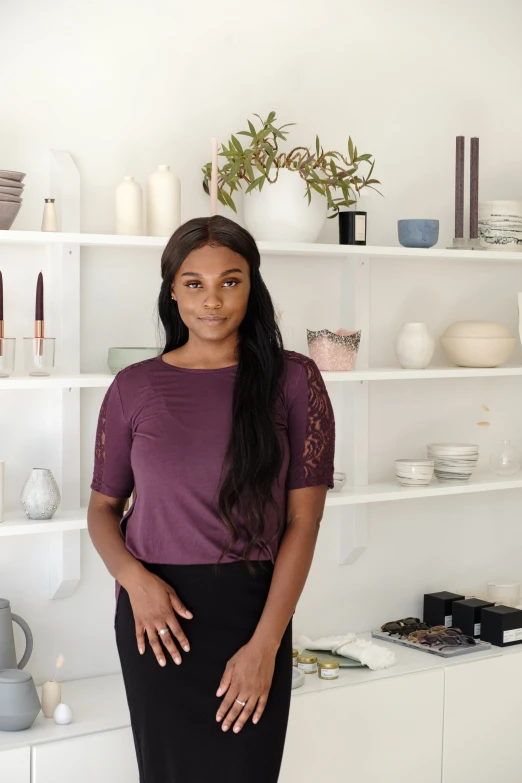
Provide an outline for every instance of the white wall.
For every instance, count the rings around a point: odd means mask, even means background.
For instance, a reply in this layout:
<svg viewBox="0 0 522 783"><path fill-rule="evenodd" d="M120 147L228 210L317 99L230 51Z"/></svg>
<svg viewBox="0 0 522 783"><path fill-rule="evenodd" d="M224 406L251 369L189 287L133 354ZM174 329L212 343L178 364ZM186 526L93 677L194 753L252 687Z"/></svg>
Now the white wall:
<svg viewBox="0 0 522 783"><path fill-rule="evenodd" d="M519 144L522 109L519 99L522 62L519 40L522 6L515 0L420 3L414 0L333 0L329 3L266 0L262 8L234 0L185 4L165 0L92 2L23 0L2 4L0 22L1 80L0 167L27 171L24 206L14 228L38 229L47 188L45 153L50 148L70 150L81 172L83 231L114 231L114 187L126 173L143 183L158 163L170 163L182 179L183 219L208 212L208 202L201 189L200 166L208 160L211 135L224 139L244 126L247 116L275 109L281 122L298 122L291 139L312 143L317 131L326 146L342 147L350 133L361 150L375 154L384 197L368 201L370 243L395 244L398 217L438 217L441 221L441 247L452 237L454 138L458 134L481 137L481 198L520 198L522 171ZM424 590L480 584L491 578L521 578L520 494L510 493L378 505L370 509L370 547L354 567L336 566L339 511L327 513L312 574L296 617L296 631L317 634L369 628L385 620L419 611ZM33 626L37 646L30 668L38 682L46 678L57 652L65 652L67 678L114 671L118 665L112 634L112 582L83 533L83 580L71 600L47 602L46 536L3 541L0 547L0 591ZM419 452L428 438L480 439L485 457L493 439L505 432L522 439L518 379L477 382L382 384L371 391L371 473L374 480L389 475L392 458ZM516 328L515 292L522 289L522 270L464 264L443 267L387 262L374 267L372 278L371 360L377 365L393 361L393 336L403 320L426 320L437 335L455 317L497 318ZM159 285L159 253L90 249L82 252L82 370L104 372L107 347L122 344L155 344L155 301ZM264 273L284 316L288 347L305 351L304 328L338 327L328 305L340 271L334 264L267 260ZM16 508L20 482L33 462L35 443L23 452L1 400L2 448L13 478L7 494L10 508ZM88 499L95 422L101 399L100 391L82 391L83 501ZM35 251L1 250L0 262L18 285L14 308L27 306L26 272L39 264ZM478 430L482 402L491 406L491 430ZM31 313L16 320L18 338L31 326ZM336 224L329 220L322 239L336 242ZM26 416L26 399L17 400L19 418Z"/></svg>

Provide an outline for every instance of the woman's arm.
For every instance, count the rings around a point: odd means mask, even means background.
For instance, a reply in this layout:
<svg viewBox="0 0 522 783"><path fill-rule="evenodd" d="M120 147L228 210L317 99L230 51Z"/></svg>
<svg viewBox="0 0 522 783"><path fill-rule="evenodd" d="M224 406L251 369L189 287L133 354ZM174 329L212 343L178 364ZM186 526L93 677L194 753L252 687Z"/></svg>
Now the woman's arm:
<svg viewBox="0 0 522 783"><path fill-rule="evenodd" d="M259 721L266 705L273 676L276 654L305 584L312 561L328 488L324 485L292 490L288 492L286 529L277 556L270 589L264 610L252 639L228 663L217 696L226 695L217 713L217 720L221 721L226 716L222 728L226 731L233 723L236 734L252 714L254 724ZM236 700L248 702L244 708Z"/></svg>

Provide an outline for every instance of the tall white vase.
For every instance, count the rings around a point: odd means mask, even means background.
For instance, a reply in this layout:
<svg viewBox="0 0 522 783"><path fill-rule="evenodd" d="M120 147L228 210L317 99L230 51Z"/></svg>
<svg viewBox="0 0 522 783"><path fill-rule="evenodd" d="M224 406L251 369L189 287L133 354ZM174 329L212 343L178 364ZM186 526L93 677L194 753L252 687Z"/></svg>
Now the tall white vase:
<svg viewBox="0 0 522 783"><path fill-rule="evenodd" d="M57 483L51 471L47 469L36 468L32 470L23 488L20 500L22 506L28 518L35 520L46 519L51 519L59 506L61 499Z"/></svg>
<svg viewBox="0 0 522 783"><path fill-rule="evenodd" d="M132 176L125 176L122 182L117 186L115 195L116 217L116 235L126 235L139 236L143 234L143 199L141 186L136 182Z"/></svg>
<svg viewBox="0 0 522 783"><path fill-rule="evenodd" d="M181 187L179 178L171 171L169 165L159 165L157 170L148 178L147 191L147 232L149 236L170 237L181 224Z"/></svg>
<svg viewBox="0 0 522 783"><path fill-rule="evenodd" d="M428 366L433 356L435 345L435 341L433 337L429 332L425 323L404 323L397 336L395 348L398 361L401 366L405 369L422 369Z"/></svg>
<svg viewBox="0 0 522 783"><path fill-rule="evenodd" d="M257 241L315 242L324 226L327 216L327 199L312 189L311 203L308 205L305 182L297 172L284 168L279 170L277 182L271 184L265 181L262 191L255 189L244 196L244 218L246 226Z"/></svg>

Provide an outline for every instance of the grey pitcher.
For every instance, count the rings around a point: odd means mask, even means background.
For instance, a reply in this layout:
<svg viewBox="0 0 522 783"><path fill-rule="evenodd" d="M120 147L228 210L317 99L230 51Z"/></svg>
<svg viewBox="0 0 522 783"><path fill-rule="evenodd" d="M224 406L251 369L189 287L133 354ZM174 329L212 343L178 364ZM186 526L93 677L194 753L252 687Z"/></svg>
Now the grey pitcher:
<svg viewBox="0 0 522 783"><path fill-rule="evenodd" d="M0 670L5 669L23 669L26 665L32 653L33 645L33 638L32 633L27 623L19 616L11 612L10 603L7 599L0 598ZM17 623L22 629L25 635L26 641L26 645L24 653L20 661L17 664L14 638L13 621Z"/></svg>

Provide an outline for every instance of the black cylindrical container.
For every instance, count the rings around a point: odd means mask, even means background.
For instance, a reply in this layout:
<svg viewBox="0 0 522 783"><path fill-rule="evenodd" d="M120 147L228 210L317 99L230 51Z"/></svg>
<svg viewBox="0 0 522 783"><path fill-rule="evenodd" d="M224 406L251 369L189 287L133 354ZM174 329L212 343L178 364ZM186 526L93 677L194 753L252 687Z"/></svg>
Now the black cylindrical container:
<svg viewBox="0 0 522 783"><path fill-rule="evenodd" d="M347 245L366 245L367 229L367 213L363 211L345 211L339 213L339 243Z"/></svg>

